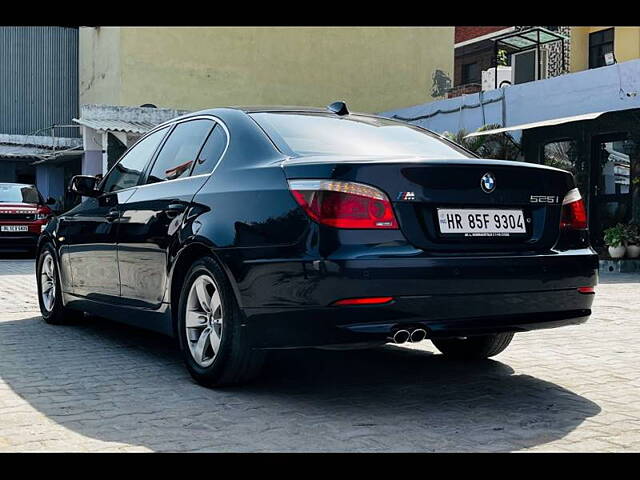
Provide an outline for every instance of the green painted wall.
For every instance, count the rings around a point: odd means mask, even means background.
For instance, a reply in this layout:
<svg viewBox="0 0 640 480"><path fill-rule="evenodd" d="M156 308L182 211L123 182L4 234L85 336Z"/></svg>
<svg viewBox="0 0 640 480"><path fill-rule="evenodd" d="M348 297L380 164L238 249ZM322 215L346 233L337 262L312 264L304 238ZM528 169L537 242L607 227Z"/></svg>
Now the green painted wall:
<svg viewBox="0 0 640 480"><path fill-rule="evenodd" d="M91 28L80 28L79 35L79 90L80 104L90 104L95 103L121 105L121 58L120 51L121 41L120 28L111 27Z"/></svg>
<svg viewBox="0 0 640 480"><path fill-rule="evenodd" d="M81 30L80 62L81 102L137 106L149 102L161 107L196 109L228 105L302 105L323 106L334 100L343 99L356 111L374 112L415 105L432 100L432 75L438 69L452 76L454 27L143 27L86 27Z"/></svg>

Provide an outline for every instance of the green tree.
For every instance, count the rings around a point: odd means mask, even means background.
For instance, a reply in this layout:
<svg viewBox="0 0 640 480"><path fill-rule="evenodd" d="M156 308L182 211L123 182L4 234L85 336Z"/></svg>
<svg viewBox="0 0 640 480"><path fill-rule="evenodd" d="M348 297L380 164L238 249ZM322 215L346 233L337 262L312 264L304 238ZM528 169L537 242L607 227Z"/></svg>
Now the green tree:
<svg viewBox="0 0 640 480"><path fill-rule="evenodd" d="M496 159L517 160L521 160L521 145L507 132L494 134L466 137L471 133L464 129L456 133L444 132L443 135L450 140L462 146L483 158ZM476 132L481 132L501 128L500 124L488 124L479 128Z"/></svg>

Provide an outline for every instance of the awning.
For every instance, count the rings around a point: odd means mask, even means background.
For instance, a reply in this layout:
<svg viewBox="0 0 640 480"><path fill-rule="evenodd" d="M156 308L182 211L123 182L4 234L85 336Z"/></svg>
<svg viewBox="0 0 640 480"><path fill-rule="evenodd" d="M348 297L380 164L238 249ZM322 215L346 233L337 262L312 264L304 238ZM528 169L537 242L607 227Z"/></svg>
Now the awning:
<svg viewBox="0 0 640 480"><path fill-rule="evenodd" d="M597 112L585 114L565 117L530 123L495 129L476 132L473 132L465 136L465 138L480 136L497 134L509 131L520 130L524 130L561 124L579 121L594 119L607 112Z"/></svg>
<svg viewBox="0 0 640 480"><path fill-rule="evenodd" d="M34 165L46 162L60 163L81 155L84 153L81 146L69 148L64 148L56 150L33 146L14 145L0 144L0 159L5 159L17 161L36 161L32 163Z"/></svg>
<svg viewBox="0 0 640 480"><path fill-rule="evenodd" d="M39 165L43 164L52 165L59 165L66 162L70 160L76 159L85 153L81 146L72 148L58 151L54 152L50 151L47 155L42 155L39 160L33 162L31 165Z"/></svg>
<svg viewBox="0 0 640 480"><path fill-rule="evenodd" d="M116 131L137 134L144 134L153 128L158 124L145 121L127 121L119 120L97 119L87 119L81 118L79 119L73 119L73 121L81 125L100 131Z"/></svg>
<svg viewBox="0 0 640 480"><path fill-rule="evenodd" d="M526 30L519 30L511 32L492 38L493 41L500 47L509 47L517 51L521 51L531 49L537 46L562 40L569 40L569 37L542 27L534 27Z"/></svg>
<svg viewBox="0 0 640 480"><path fill-rule="evenodd" d="M0 144L0 158L23 159L30 159L39 158L43 155L51 153L50 149L33 146L13 145Z"/></svg>

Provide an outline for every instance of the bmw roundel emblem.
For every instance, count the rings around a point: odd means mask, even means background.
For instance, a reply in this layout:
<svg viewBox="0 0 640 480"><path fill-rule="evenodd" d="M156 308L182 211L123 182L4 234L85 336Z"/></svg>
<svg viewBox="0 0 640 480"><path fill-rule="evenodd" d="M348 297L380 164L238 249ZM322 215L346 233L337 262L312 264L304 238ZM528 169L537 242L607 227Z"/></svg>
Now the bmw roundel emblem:
<svg viewBox="0 0 640 480"><path fill-rule="evenodd" d="M482 177L480 181L480 185L482 189L485 193L490 193L495 189L496 185L495 176L491 173L485 173Z"/></svg>

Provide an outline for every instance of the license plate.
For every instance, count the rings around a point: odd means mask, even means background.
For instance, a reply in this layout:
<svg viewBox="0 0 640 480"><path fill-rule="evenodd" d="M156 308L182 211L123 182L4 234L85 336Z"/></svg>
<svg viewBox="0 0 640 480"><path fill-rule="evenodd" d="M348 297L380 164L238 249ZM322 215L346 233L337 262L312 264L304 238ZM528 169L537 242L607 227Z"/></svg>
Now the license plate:
<svg viewBox="0 0 640 480"><path fill-rule="evenodd" d="M3 232L24 232L28 231L28 226L8 226L4 225L6 226L0 226L0 231Z"/></svg>
<svg viewBox="0 0 640 480"><path fill-rule="evenodd" d="M463 234L466 236L508 236L512 234L522 234L526 233L526 229L524 215L522 210L511 209L507 210L501 209L437 209L440 232L443 234Z"/></svg>

